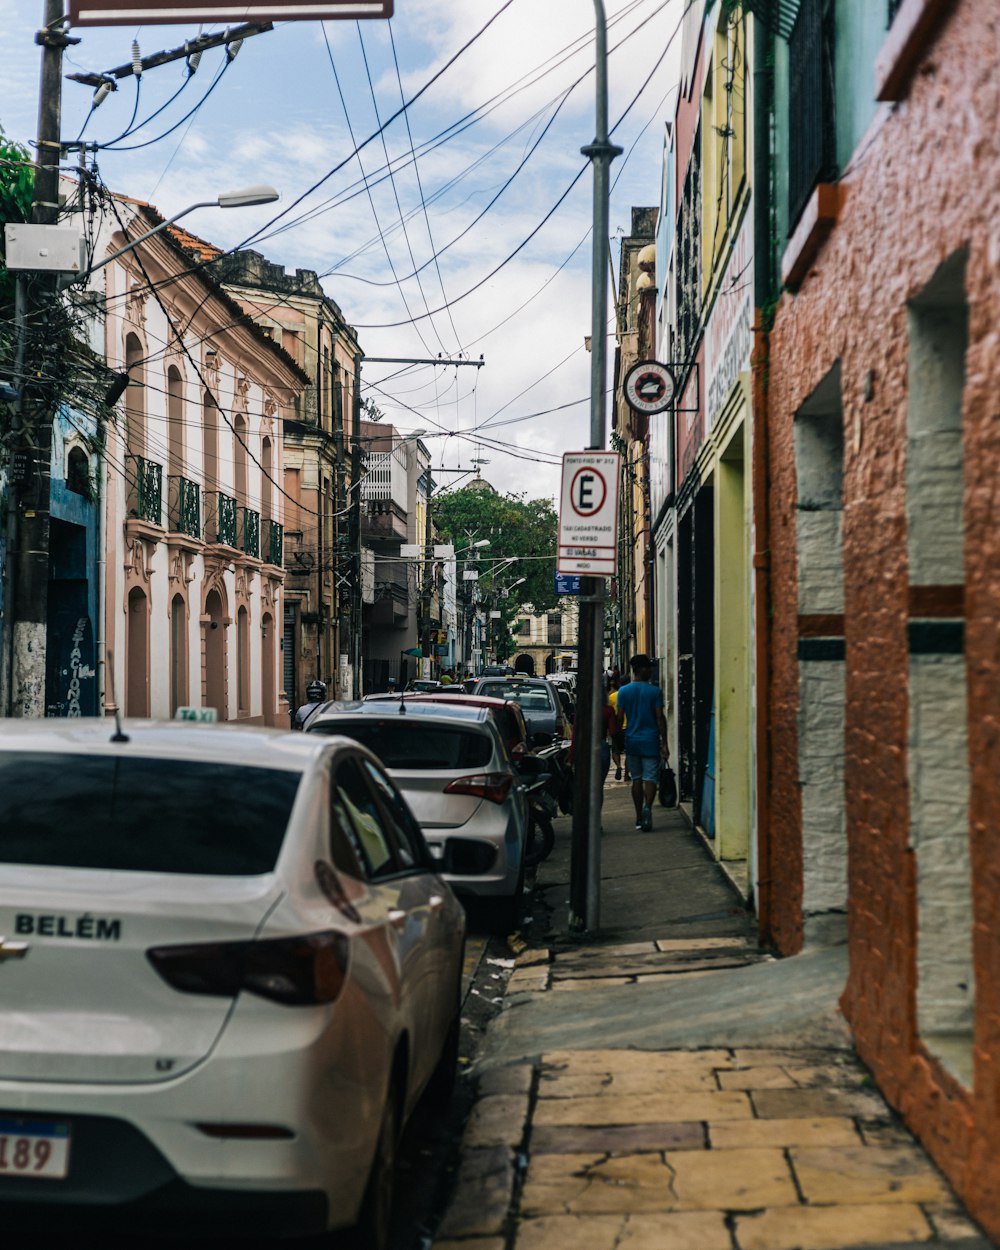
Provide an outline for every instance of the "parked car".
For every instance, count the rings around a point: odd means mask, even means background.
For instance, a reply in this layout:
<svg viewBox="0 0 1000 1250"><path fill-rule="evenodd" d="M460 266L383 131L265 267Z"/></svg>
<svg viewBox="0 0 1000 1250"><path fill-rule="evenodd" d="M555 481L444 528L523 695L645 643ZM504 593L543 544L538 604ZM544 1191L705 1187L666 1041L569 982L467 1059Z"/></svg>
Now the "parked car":
<svg viewBox="0 0 1000 1250"><path fill-rule="evenodd" d="M125 722L121 734L105 719L0 722L0 955L0 1139L0 1215L6 1236L31 1231L43 1245L88 1232L243 1237L310 1235L358 1222L364 1245L386 1250L396 1141L419 1095L435 1077L447 1089L456 1064L464 927L463 908L439 875L408 804L373 754L349 738L188 723Z"/></svg>
<svg viewBox="0 0 1000 1250"><path fill-rule="evenodd" d="M511 666L504 664L498 664L496 665L487 665L482 669L481 676L505 676L514 674L514 670Z"/></svg>
<svg viewBox="0 0 1000 1250"><path fill-rule="evenodd" d="M401 789L422 828L432 855L456 892L485 901L496 927L508 933L519 921L524 879L524 852L528 820L524 788L491 712L483 708L456 703L440 708L436 700L409 698L391 702L369 699L350 711L321 710L310 720L306 733L332 733L352 737L375 753Z"/></svg>
<svg viewBox="0 0 1000 1250"><path fill-rule="evenodd" d="M556 689L544 678L528 678L517 675L503 678L483 678L477 683L474 693L517 702L523 712L531 737L532 745L537 745L567 736L567 722Z"/></svg>
<svg viewBox="0 0 1000 1250"><path fill-rule="evenodd" d="M444 708L451 706L485 708L492 711L511 758L515 760L529 752L529 734L524 716L518 704L514 701L466 694L459 688L455 691L446 689L439 692L417 693L407 693L404 697L406 702L431 702L435 706ZM399 701L399 696L391 694L374 694L365 696L365 702Z"/></svg>

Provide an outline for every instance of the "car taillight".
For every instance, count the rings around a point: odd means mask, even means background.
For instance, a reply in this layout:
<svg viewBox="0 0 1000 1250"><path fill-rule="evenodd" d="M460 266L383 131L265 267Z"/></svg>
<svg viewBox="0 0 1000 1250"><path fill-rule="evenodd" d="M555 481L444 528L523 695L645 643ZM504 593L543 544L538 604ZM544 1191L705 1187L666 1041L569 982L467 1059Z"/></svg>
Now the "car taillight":
<svg viewBox="0 0 1000 1250"><path fill-rule="evenodd" d="M349 942L343 935L335 932L320 932L291 938L156 947L146 952L153 967L168 984L181 992L232 998L243 990L285 1005L311 1005L334 1002L343 987L349 961Z"/></svg>
<svg viewBox="0 0 1000 1250"><path fill-rule="evenodd" d="M493 773L472 775L454 780L445 788L444 793L472 795L501 804L509 794L512 783L512 775L505 773Z"/></svg>

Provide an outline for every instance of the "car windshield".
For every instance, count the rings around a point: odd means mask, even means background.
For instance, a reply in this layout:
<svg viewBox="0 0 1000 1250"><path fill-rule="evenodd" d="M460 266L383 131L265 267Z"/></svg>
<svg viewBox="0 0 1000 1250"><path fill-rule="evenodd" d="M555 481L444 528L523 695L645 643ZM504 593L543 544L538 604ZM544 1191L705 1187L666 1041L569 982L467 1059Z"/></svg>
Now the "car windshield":
<svg viewBox="0 0 1000 1250"><path fill-rule="evenodd" d="M487 734L478 730L459 726L452 727L429 723L422 717L397 716L390 719L375 717L333 719L310 725L310 732L343 735L351 738L373 751L387 768L403 770L437 769L448 770L481 768L488 764L493 752L493 744Z"/></svg>
<svg viewBox="0 0 1000 1250"><path fill-rule="evenodd" d="M300 772L246 767L225 763L127 756L10 751L0 752L0 862L75 868L222 876L254 876L271 871L276 863L301 777Z"/></svg>
<svg viewBox="0 0 1000 1250"><path fill-rule="evenodd" d="M541 687L497 682L484 683L480 692L483 695L487 695L517 702L525 711L550 711L552 707L547 691Z"/></svg>

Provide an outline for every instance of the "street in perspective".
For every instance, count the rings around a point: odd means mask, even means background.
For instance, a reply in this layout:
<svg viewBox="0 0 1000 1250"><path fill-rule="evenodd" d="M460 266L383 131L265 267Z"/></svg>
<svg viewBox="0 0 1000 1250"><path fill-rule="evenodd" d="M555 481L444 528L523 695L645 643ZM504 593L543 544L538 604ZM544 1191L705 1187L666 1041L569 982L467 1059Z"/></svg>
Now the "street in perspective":
<svg viewBox="0 0 1000 1250"><path fill-rule="evenodd" d="M984 1250L1000 1245L1000 543L1000 244L1000 10L992 0L266 0L31 0L6 6L0 144L0 1212L2 1247L395 1250Z"/></svg>

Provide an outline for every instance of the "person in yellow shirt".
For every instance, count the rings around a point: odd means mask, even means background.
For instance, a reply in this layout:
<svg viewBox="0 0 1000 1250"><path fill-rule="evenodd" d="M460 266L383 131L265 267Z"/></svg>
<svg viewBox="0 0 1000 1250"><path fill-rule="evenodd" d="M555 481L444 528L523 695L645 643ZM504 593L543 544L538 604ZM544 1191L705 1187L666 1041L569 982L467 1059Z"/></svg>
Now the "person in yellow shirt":
<svg viewBox="0 0 1000 1250"><path fill-rule="evenodd" d="M615 764L615 780L622 780L622 754L624 745L625 727L625 719L623 716L621 729L611 739L611 750L612 758ZM617 686L610 692L608 701L617 714ZM624 778L626 782L631 781L626 762Z"/></svg>

